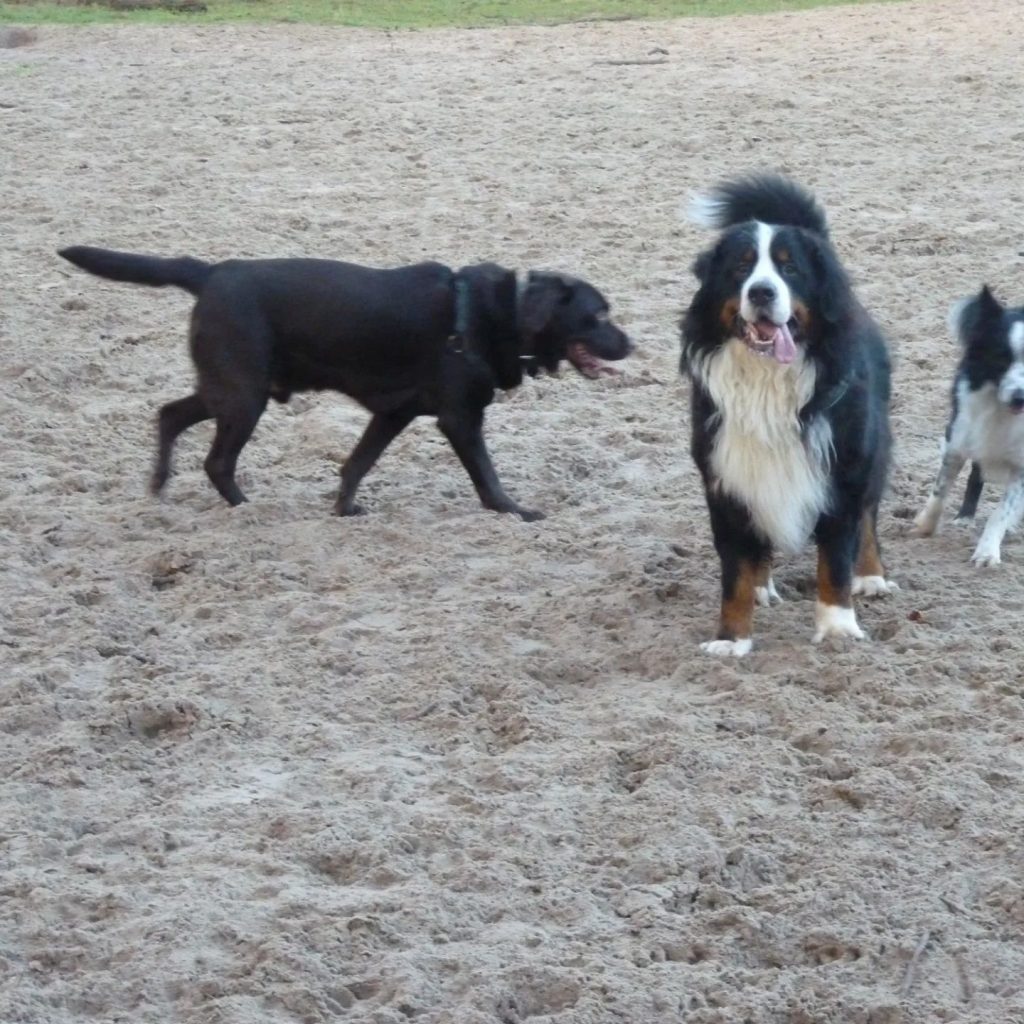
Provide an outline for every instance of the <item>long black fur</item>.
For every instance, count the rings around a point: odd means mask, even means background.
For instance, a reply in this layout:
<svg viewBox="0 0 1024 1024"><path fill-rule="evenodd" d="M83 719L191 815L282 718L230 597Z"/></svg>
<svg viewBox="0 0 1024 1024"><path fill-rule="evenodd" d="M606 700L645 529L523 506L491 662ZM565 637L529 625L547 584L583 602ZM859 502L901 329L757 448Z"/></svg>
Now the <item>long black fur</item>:
<svg viewBox="0 0 1024 1024"><path fill-rule="evenodd" d="M891 369L886 343L880 329L857 300L848 277L829 240L825 214L810 193L785 178L767 175L747 177L717 186L703 205L704 221L724 229L713 247L699 255L693 268L700 285L682 321L682 372L692 379L691 452L703 478L716 548L722 563L723 599L730 599L735 591L739 563L771 561L772 543L758 528L743 502L719 490L711 459L722 418L703 381L703 374L735 332L721 317L726 304L738 295L737 260L750 247L756 221L779 227L775 239L790 253L794 268L790 290L808 311L801 343L817 374L812 398L798 413L805 436L816 419L825 418L831 429L833 449L828 465L828 503L814 527L814 537L825 553L838 586L849 586L858 549L860 523L866 513L875 521L890 462L891 436L888 415ZM720 628L719 639L737 639Z"/></svg>
<svg viewBox="0 0 1024 1024"><path fill-rule="evenodd" d="M552 273L532 272L520 297L515 272L488 262L455 270L434 261L392 269L376 269L336 261L309 259L230 260L212 265L190 257L172 259L74 245L59 254L90 273L114 280L154 286L178 286L196 296L188 339L197 377L196 393L163 406L158 417L158 451L151 488L158 493L170 475L173 445L180 432L205 419L216 420L215 438L205 462L206 473L222 497L234 506L246 499L235 481L236 462L271 397L284 403L295 392L332 389L351 396L374 415L344 466L336 511L344 516L362 511L354 499L360 481L389 444L417 416L432 415L464 465L485 507L535 520L540 514L522 508L503 492L483 440L483 414L497 389L509 390L521 384L524 364L555 369L577 344L599 359L622 359L632 348L624 333L607 319L608 304L600 293L585 281Z"/></svg>

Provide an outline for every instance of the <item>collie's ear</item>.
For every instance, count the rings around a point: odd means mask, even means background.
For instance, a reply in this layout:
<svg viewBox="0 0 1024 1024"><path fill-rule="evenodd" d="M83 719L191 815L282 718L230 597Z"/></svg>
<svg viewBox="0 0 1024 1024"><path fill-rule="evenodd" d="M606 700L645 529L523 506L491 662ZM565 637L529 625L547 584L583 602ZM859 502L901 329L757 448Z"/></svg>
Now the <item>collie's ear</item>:
<svg viewBox="0 0 1024 1024"><path fill-rule="evenodd" d="M823 238L807 234L814 247L815 263L818 271L820 292L819 301L821 315L828 323L837 324L849 314L852 303L852 292L849 280L829 242Z"/></svg>
<svg viewBox="0 0 1024 1024"><path fill-rule="evenodd" d="M1001 319L1005 309L986 284L976 296L958 301L951 307L948 317L948 324L956 340L965 346L981 330L993 322Z"/></svg>

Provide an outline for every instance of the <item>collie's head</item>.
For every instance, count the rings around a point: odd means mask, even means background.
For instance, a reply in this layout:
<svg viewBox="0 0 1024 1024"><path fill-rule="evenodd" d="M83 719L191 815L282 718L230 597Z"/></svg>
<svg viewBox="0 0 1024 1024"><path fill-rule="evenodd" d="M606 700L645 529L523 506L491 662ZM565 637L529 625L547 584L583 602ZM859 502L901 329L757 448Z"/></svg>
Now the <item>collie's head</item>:
<svg viewBox="0 0 1024 1024"><path fill-rule="evenodd" d="M961 369L972 391L991 385L1000 403L1017 416L1024 412L1024 308L1007 309L985 285L977 296L956 304L950 313L950 324L963 349Z"/></svg>
<svg viewBox="0 0 1024 1024"><path fill-rule="evenodd" d="M850 313L852 298L848 280L829 242L823 214L811 196L785 178L759 177L722 185L708 196L695 200L690 213L698 223L721 230L715 245L699 256L692 267L700 285L683 325L688 347L706 354L735 337L752 351L785 366L795 361L801 346L813 346Z"/></svg>

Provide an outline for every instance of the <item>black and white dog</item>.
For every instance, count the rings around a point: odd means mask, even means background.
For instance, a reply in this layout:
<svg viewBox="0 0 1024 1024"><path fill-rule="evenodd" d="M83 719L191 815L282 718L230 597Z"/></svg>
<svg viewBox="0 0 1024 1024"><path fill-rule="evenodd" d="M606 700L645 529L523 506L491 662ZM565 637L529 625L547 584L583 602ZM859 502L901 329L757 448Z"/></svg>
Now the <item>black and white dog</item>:
<svg viewBox="0 0 1024 1024"><path fill-rule="evenodd" d="M959 519L973 520L984 482L1006 484L1003 500L987 522L971 559L977 566L995 566L1001 562L1001 544L1006 532L1019 525L1024 509L1024 307L1006 309L985 286L976 297L957 304L951 312L950 325L962 348L962 356L954 377L951 418L946 429L939 472L931 495L915 521L915 532L920 536L932 536L938 525L947 493L967 459L973 462Z"/></svg>
<svg viewBox="0 0 1024 1024"><path fill-rule="evenodd" d="M881 595L896 588L885 578L876 533L877 512L887 475L891 443L889 423L890 362L883 334L856 299L829 238L823 211L806 191L781 176L756 176L722 184L691 207L693 220L722 232L714 247L699 256L693 270L701 284L682 322L682 369L692 380L692 454L702 474L715 546L721 561L721 615L716 639L701 646L710 654L742 656L750 652L753 606L779 599L770 577L773 551L797 552L813 534L818 547L818 589L814 641L830 636L863 637L852 606L853 594Z"/></svg>

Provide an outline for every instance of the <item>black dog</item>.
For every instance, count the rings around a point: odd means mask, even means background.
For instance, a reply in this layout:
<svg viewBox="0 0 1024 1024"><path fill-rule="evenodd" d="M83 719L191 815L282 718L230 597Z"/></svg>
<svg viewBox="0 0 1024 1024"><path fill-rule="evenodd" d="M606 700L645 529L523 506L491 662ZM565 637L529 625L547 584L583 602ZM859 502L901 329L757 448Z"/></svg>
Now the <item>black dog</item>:
<svg viewBox="0 0 1024 1024"><path fill-rule="evenodd" d="M193 258L168 259L79 246L63 249L59 255L93 274L114 280L157 286L176 285L198 297L191 316L190 347L197 374L196 393L163 406L158 417L158 452L151 490L159 492L169 477L172 448L178 435L201 420L216 419L216 433L204 467L216 490L233 506L247 500L234 480L237 460L271 397L285 403L294 391L335 390L351 396L374 415L343 467L336 510L341 516L360 513L354 499L360 482L389 444L415 417L432 414L469 474L485 508L534 520L542 515L519 507L502 489L483 440L483 413L498 388L509 390L521 384L523 372L554 371L565 358L587 377L615 372L601 361L622 359L632 350L627 336L610 321L605 297L584 281L552 273L531 272L520 285L514 272L490 263L456 271L434 262L383 270L334 261L305 259L231 260L212 265Z"/></svg>
<svg viewBox="0 0 1024 1024"><path fill-rule="evenodd" d="M741 656L750 651L753 608L777 598L770 574L772 551L797 551L813 534L819 550L815 641L832 636L862 637L852 605L853 594L880 595L896 588L884 576L875 525L889 462L890 363L883 335L856 298L829 239L824 213L809 194L785 178L762 176L722 184L694 211L703 224L720 230L718 241L698 258L694 269L700 286L683 321L682 369L692 380L692 452L704 482L714 542L721 561L722 602L717 638L702 646L711 654Z"/></svg>

